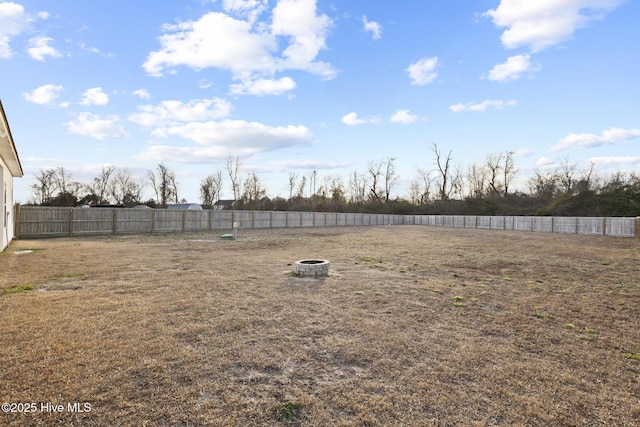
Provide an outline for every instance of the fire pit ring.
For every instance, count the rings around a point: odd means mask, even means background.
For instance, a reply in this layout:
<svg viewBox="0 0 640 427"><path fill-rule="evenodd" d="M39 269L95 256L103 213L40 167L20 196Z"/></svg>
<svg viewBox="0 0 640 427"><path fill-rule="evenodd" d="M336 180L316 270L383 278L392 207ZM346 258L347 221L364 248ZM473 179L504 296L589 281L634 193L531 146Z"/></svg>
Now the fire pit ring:
<svg viewBox="0 0 640 427"><path fill-rule="evenodd" d="M330 262L326 260L304 259L306 260L300 260L295 262L294 267L294 272L297 276L302 277L314 277L316 278L326 276L328 275Z"/></svg>

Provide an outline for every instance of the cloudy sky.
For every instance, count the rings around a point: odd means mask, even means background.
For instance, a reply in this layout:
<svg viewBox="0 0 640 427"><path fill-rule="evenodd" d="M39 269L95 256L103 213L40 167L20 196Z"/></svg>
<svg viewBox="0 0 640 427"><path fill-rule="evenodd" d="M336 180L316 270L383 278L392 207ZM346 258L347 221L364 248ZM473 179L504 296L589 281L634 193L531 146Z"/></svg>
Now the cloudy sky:
<svg viewBox="0 0 640 427"><path fill-rule="evenodd" d="M638 53L640 2L629 0L456 0L452 1L292 0L115 0L100 2L61 0L0 1L0 94L26 176L16 181L16 200L25 203L31 198L30 186L41 169L63 166L78 181L89 182L105 164L123 167L140 177L163 162L178 175L180 198L199 202L199 180L223 168L227 157L239 155L243 174L254 172L264 181L270 196L288 196L287 179L290 172L347 179L354 171L365 172L369 162L393 157L400 177L395 196L406 196L405 188L417 175L417 169L435 169L432 144L451 154L455 165L481 164L489 154L513 150L522 183L533 171L556 167L563 160L583 166L594 160L600 173L621 170L640 172L640 57ZM228 179L224 189L226 198L231 195Z"/></svg>

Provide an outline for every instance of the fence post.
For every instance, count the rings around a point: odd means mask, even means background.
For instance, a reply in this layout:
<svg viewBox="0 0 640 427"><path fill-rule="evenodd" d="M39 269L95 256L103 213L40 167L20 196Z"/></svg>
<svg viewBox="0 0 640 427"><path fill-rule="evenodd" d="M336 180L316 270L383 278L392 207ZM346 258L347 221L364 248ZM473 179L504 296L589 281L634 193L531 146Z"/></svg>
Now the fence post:
<svg viewBox="0 0 640 427"><path fill-rule="evenodd" d="M579 230L579 218L577 217L575 217L575 234L578 234Z"/></svg>
<svg viewBox="0 0 640 427"><path fill-rule="evenodd" d="M640 240L640 217L636 217L635 220L634 228L634 232L636 239Z"/></svg>
<svg viewBox="0 0 640 427"><path fill-rule="evenodd" d="M117 209L113 208L112 211L112 234L114 234L115 235L117 231Z"/></svg>
<svg viewBox="0 0 640 427"><path fill-rule="evenodd" d="M69 233L68 231L69 236L72 236L73 230L73 208L69 208L68 223Z"/></svg>
<svg viewBox="0 0 640 427"><path fill-rule="evenodd" d="M605 236L606 236L606 217L603 217L602 224L602 235Z"/></svg>
<svg viewBox="0 0 640 427"><path fill-rule="evenodd" d="M150 233L153 234L155 230L156 218L156 212L155 208L151 210L151 229Z"/></svg>

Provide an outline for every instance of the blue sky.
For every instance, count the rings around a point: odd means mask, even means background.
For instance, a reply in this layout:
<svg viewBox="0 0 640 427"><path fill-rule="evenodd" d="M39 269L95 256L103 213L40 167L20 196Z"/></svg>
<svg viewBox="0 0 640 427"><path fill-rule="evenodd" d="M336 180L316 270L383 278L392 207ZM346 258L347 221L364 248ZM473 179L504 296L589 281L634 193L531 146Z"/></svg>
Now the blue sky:
<svg viewBox="0 0 640 427"><path fill-rule="evenodd" d="M180 197L198 203L200 180L223 167L228 156L240 156L242 177L254 171L264 183L270 196L288 196L287 181L291 171L301 176L316 170L319 182L340 176L346 188L352 172L365 173L370 162L393 157L400 178L391 196L406 197L409 184L418 177L417 169L435 170L433 144L453 157L452 164L464 169L473 164L483 164L489 154L514 151L520 189L533 172L556 168L564 160L582 167L594 160L599 174L640 170L640 57L638 53L640 2L628 0L441 0L437 1L307 0L215 0L86 2L73 0L0 2L0 94L26 176L16 181L16 201L26 203L31 197L30 186L41 169L63 167L78 181L89 183L105 164L125 168L141 180L161 162L176 173ZM225 180L223 197L231 197L230 181ZM144 198L154 196L148 186Z"/></svg>

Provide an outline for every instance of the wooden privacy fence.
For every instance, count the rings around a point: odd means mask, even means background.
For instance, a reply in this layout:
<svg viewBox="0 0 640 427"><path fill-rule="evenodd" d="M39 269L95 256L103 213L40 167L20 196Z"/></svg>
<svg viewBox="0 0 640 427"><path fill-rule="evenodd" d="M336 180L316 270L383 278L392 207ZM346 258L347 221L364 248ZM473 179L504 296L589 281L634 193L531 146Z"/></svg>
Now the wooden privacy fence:
<svg viewBox="0 0 640 427"><path fill-rule="evenodd" d="M405 215L317 212L205 210L126 209L118 208L67 208L24 206L16 206L16 238L25 238L111 234L130 234L230 230L235 222L242 229L393 225L416 225L538 232L546 232L625 237L636 237L640 231L640 218L604 217L550 217L528 216L467 216L445 215Z"/></svg>

